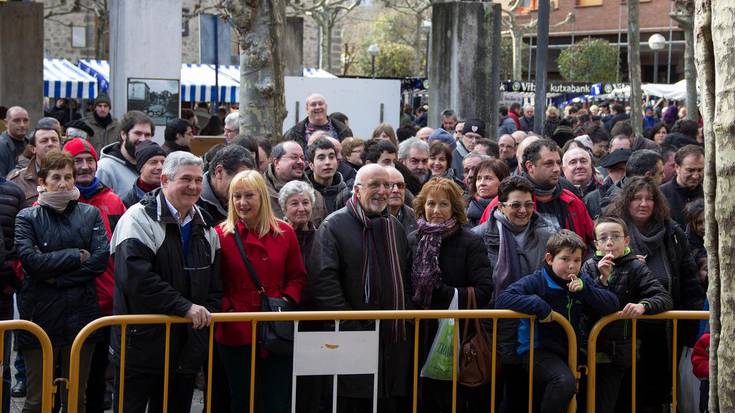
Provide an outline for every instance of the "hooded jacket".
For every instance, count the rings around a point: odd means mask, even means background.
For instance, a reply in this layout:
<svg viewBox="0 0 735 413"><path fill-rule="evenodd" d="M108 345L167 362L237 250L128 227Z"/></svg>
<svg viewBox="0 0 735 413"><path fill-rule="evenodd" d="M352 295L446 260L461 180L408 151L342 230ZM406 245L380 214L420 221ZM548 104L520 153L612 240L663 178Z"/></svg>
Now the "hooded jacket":
<svg viewBox="0 0 735 413"><path fill-rule="evenodd" d="M336 200L341 191L345 190L347 187L340 172L336 172L332 180L331 186L323 186L313 179L313 172L308 172L307 177L312 183L314 189L321 194L324 202L325 210L325 216L330 214L338 209Z"/></svg>
<svg viewBox="0 0 735 413"><path fill-rule="evenodd" d="M113 313L117 315L134 314L163 314L183 317L194 303L203 306L211 312L219 312L222 293L220 274L220 243L214 228L207 224L199 208L194 205L188 244L188 254L184 254L179 223L168 208L161 188L147 194L139 203L132 206L121 218L111 240L111 248L115 262L115 283ZM126 369L153 374L161 374L164 361L165 327L161 325L139 325L128 327L126 331L126 354L137 355L126 359ZM194 374L200 368L206 357L209 329L193 330L190 325L177 324L171 327L170 340L170 365L172 369L188 374ZM120 329L113 329L111 343L114 361L119 364L120 350Z"/></svg>
<svg viewBox="0 0 735 413"><path fill-rule="evenodd" d="M583 264L581 272L591 277L599 287L604 288L614 293L619 301L619 310L623 309L627 303L639 303L644 305L646 315L652 315L673 309L672 298L662 285L652 274L649 268L637 259L635 255L629 251L624 255L615 259L613 267L606 286L600 280L601 275L597 266L604 254L598 251L595 256L589 259ZM627 368L631 365L631 353L632 355L630 324L630 320L620 320L605 328L598 339L598 362L603 361L605 357L619 366ZM598 319L589 319L587 327L591 328ZM600 358L601 353L606 354Z"/></svg>
<svg viewBox="0 0 735 413"><path fill-rule="evenodd" d="M122 154L121 149L121 142L117 142L102 148L97 170L96 175L103 184L109 188L116 194L121 197L125 195L133 186L139 175L134 165L127 161Z"/></svg>

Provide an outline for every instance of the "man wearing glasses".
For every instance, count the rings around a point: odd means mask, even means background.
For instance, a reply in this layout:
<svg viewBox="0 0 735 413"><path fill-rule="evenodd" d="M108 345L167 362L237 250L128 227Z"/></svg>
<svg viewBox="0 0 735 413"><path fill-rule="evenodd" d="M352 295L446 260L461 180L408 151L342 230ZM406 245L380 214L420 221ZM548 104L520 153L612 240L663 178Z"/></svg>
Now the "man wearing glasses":
<svg viewBox="0 0 735 413"><path fill-rule="evenodd" d="M410 254L406 233L397 219L388 213L387 208L392 185L389 171L380 165L371 164L363 166L357 173L353 195L344 207L330 215L318 229L308 264L313 302L318 309L336 311L359 310L403 310L410 306L409 291L404 290L404 277L408 275L407 261ZM378 412L406 412L411 367L411 330L403 320L383 320L380 324L380 340ZM340 376L338 382L337 403L342 411L368 411L372 403L372 376ZM341 330L374 330L374 321L355 321L342 324Z"/></svg>
<svg viewBox="0 0 735 413"><path fill-rule="evenodd" d="M389 184L391 185L388 200L388 210L391 215L397 218L399 222L403 225L406 234L409 234L417 228L417 223L415 213L411 207L406 202L406 186L404 177L395 167L389 166L385 167L389 174Z"/></svg>

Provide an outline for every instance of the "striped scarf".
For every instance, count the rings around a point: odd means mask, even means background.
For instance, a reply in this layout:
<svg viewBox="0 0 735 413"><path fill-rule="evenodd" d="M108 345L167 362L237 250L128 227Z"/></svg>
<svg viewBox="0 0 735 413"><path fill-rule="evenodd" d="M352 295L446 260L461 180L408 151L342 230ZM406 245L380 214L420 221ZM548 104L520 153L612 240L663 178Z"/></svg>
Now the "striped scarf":
<svg viewBox="0 0 735 413"><path fill-rule="evenodd" d="M366 215L355 193L348 201L346 205L354 217L362 224L363 256L361 280L364 304L383 304L383 309L400 310L405 310L403 278L398 252L395 222L385 210L379 217L370 218ZM405 320L395 320L392 324L392 336L394 340L404 340L406 336ZM381 277L382 273L380 263L387 256L388 277ZM382 230L385 234L385 242L376 243L376 233ZM384 290L384 283L388 284L388 288ZM385 309L386 305L391 307Z"/></svg>

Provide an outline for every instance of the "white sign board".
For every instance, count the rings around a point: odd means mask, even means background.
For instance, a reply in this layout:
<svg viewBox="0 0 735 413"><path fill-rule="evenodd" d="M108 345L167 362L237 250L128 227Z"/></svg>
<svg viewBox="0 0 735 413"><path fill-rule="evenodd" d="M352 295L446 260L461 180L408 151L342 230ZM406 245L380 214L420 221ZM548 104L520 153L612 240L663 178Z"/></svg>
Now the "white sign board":
<svg viewBox="0 0 735 413"><path fill-rule="evenodd" d="M401 85L400 80L332 78L316 78L294 77L286 76L285 81L285 97L288 114L284 122L283 133L306 117L305 106L305 98L311 94L316 93L323 95L326 99L329 113L336 112L341 112L347 115L349 119L349 125L355 137L369 139L375 127L381 123L381 104L382 106L382 122L388 123L397 129L400 121ZM298 111L298 119L295 118Z"/></svg>

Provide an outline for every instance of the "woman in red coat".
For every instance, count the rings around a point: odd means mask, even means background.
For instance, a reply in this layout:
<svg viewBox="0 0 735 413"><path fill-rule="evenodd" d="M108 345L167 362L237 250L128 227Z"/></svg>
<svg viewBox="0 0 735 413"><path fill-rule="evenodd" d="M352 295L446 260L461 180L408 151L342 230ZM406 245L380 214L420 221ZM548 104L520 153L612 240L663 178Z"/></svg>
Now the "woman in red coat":
<svg viewBox="0 0 735 413"><path fill-rule="evenodd" d="M286 222L276 219L272 211L265 182L257 171L244 171L237 174L230 183L228 217L217 229L221 245L221 266L223 286L222 312L255 312L261 309L261 298L241 256L235 238L235 230L241 237L245 251L269 297L280 297L298 304L306 281L306 273L295 232ZM215 336L219 352L229 380L232 412L248 411L249 405L251 338L251 323L217 323ZM256 365L256 398L260 411L277 412L290 412L291 356L274 355L261 350Z"/></svg>

